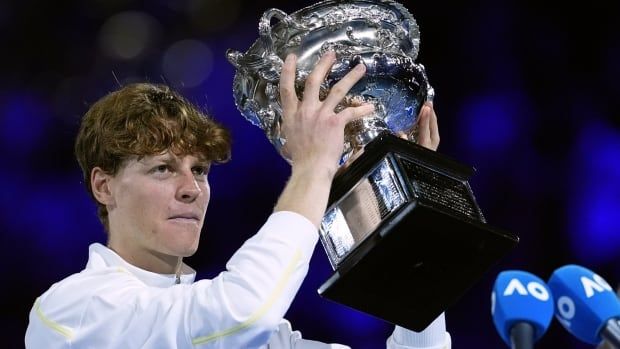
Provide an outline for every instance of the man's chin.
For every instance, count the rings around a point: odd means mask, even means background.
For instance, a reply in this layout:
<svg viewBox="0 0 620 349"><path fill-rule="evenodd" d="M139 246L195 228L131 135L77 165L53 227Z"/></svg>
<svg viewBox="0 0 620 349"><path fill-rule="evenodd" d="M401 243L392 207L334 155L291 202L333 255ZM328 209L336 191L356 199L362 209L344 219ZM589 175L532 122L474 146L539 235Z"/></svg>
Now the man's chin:
<svg viewBox="0 0 620 349"><path fill-rule="evenodd" d="M175 240L177 241L169 241L172 243L168 245L171 250L171 254L181 257L189 257L195 254L198 248L200 235L200 231L193 232L187 231L178 231Z"/></svg>
<svg viewBox="0 0 620 349"><path fill-rule="evenodd" d="M179 256L184 258L193 256L195 254L197 250L197 245L195 248L191 248L186 250L179 254Z"/></svg>
<svg viewBox="0 0 620 349"><path fill-rule="evenodd" d="M182 252L183 252L182 258L183 257L189 257L193 255L197 252L199 245L199 239L200 233L198 233L198 234L195 241L190 245L186 245Z"/></svg>

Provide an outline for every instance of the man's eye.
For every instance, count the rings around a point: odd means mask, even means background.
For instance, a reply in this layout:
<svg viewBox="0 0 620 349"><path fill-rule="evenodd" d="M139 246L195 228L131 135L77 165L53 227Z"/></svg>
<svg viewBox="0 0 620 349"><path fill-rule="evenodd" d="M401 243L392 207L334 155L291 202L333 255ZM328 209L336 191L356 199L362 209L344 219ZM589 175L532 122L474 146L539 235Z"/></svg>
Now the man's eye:
<svg viewBox="0 0 620 349"><path fill-rule="evenodd" d="M208 167L206 166L196 166L192 168L194 175L206 175L208 172Z"/></svg>
<svg viewBox="0 0 620 349"><path fill-rule="evenodd" d="M163 173L168 172L169 168L167 165L158 165L158 166L154 168L154 172Z"/></svg>

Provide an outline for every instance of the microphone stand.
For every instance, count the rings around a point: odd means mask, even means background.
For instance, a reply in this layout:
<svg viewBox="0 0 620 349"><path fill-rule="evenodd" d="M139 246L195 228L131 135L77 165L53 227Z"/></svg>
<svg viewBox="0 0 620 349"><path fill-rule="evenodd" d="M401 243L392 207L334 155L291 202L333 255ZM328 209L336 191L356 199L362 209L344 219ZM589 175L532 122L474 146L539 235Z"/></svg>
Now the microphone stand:
<svg viewBox="0 0 620 349"><path fill-rule="evenodd" d="M604 327L601 331L601 335L611 346L615 348L620 349L620 324L617 319L609 319Z"/></svg>
<svg viewBox="0 0 620 349"><path fill-rule="evenodd" d="M512 349L534 349L534 328L528 323L524 322L519 322L512 326L510 333L511 337Z"/></svg>

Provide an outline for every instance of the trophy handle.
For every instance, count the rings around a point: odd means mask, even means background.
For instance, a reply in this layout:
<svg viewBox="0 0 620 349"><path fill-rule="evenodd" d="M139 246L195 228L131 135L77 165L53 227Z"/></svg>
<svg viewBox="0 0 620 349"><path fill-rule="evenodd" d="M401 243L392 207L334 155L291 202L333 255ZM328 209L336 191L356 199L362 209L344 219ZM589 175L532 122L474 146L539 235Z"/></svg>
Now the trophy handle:
<svg viewBox="0 0 620 349"><path fill-rule="evenodd" d="M426 91L426 95L424 101L425 102L433 102L435 96L435 92L433 87L430 84L427 76L425 67L423 64L419 63L413 65L413 68L419 75L422 78L421 81L424 85L423 87Z"/></svg>
<svg viewBox="0 0 620 349"><path fill-rule="evenodd" d="M273 8L264 12L259 22L259 35L264 47L268 54L273 55L275 54L271 29L271 20L275 18L288 24L291 20L287 13L281 10Z"/></svg>
<svg viewBox="0 0 620 349"><path fill-rule="evenodd" d="M275 18L283 22L288 26L294 23L292 19L285 11L273 8L264 12L259 22L259 30L260 40L263 46L266 55L252 54L248 53L244 54L236 50L228 49L226 53L228 61L238 69L248 70L257 73L262 77L269 81L276 81L279 77L279 68L283 62L281 58L276 54L271 29L271 20Z"/></svg>
<svg viewBox="0 0 620 349"><path fill-rule="evenodd" d="M232 49L228 49L226 52L226 56L228 60L235 68L239 69L243 68L240 62L243 58L244 54L240 52Z"/></svg>

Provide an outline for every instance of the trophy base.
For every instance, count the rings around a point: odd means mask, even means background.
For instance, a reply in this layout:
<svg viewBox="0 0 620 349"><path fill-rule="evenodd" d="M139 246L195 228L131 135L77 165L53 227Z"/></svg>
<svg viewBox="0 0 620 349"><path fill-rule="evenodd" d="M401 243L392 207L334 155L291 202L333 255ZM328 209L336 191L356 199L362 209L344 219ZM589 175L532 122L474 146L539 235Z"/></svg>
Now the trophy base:
<svg viewBox="0 0 620 349"><path fill-rule="evenodd" d="M456 178L469 176L474 171L443 156L386 133L371 142L360 157L353 162L346 172L334 179L329 205L339 202L375 169L378 163L388 158L396 178L403 190L404 202L385 216L373 231L362 238L337 264L335 274L320 287L319 294L326 298L408 329L420 332L442 313L459 300L483 275L486 271L517 244L519 237L487 225L471 195L471 206L467 212L473 212L474 218L451 210L415 193L415 188L420 186L412 171L406 169L408 161L433 165L440 170L431 177L436 178L444 173L456 174ZM459 208L464 205L461 199Z"/></svg>

